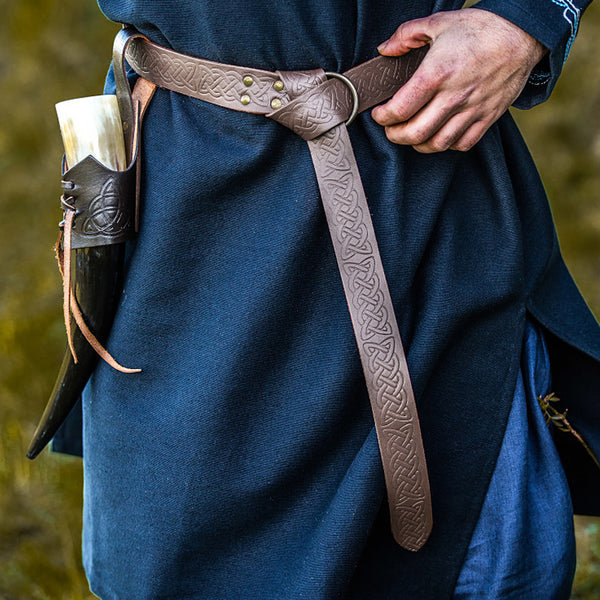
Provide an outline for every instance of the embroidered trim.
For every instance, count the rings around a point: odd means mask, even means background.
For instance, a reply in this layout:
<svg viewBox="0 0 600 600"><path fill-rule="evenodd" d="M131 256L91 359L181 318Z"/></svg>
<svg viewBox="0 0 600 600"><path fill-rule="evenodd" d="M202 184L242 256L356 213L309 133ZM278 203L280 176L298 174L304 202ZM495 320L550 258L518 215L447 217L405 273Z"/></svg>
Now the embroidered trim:
<svg viewBox="0 0 600 600"><path fill-rule="evenodd" d="M528 84L537 86L544 85L549 81L551 76L550 73L545 72L543 73L539 73L532 72L528 79Z"/></svg>
<svg viewBox="0 0 600 600"><path fill-rule="evenodd" d="M565 51L563 63L567 60L573 43L579 27L580 14L581 12L579 8L570 0L550 0L555 4L563 8L563 17L569 24L571 32Z"/></svg>

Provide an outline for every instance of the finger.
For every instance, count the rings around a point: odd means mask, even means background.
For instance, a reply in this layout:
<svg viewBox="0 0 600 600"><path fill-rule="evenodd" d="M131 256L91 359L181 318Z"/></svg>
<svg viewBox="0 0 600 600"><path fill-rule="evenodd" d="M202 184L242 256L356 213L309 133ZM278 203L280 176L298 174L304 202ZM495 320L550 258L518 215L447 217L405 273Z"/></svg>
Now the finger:
<svg viewBox="0 0 600 600"><path fill-rule="evenodd" d="M419 144L411 144L416 151L423 153L431 153L442 152L452 148L455 143L462 138L474 123L474 114L461 112L454 115L428 139Z"/></svg>
<svg viewBox="0 0 600 600"><path fill-rule="evenodd" d="M482 120L473 123L464 133L460 138L450 146L450 149L460 151L468 151L476 145L487 131L491 125L493 121L486 120Z"/></svg>
<svg viewBox="0 0 600 600"><path fill-rule="evenodd" d="M439 21L439 16L432 15L425 18L411 20L404 23L396 30L392 36L378 47L380 54L388 56L396 56L404 54L411 50L425 45L431 42L437 29L437 25Z"/></svg>
<svg viewBox="0 0 600 600"><path fill-rule="evenodd" d="M376 122L383 126L392 126L402 122L406 121L412 117L428 103L436 95L437 87L435 81L428 76L427 68L422 64L405 85L400 88L389 101L382 105L376 107L372 110L371 115Z"/></svg>
<svg viewBox="0 0 600 600"><path fill-rule="evenodd" d="M410 145L414 146L424 144L434 137L439 131L445 129L445 124L454 117L461 108L461 106L449 102L446 95L438 94L434 99L407 121L386 127L386 134L389 140L397 144ZM459 138L454 138L449 141L454 141Z"/></svg>
<svg viewBox="0 0 600 600"><path fill-rule="evenodd" d="M401 87L387 103L373 109L372 116L380 125L389 126L408 120L412 117L442 89L446 89L454 95L457 103L464 103L472 93L472 86L451 86L449 82L453 81L462 70L443 53L439 51L433 46L410 79Z"/></svg>

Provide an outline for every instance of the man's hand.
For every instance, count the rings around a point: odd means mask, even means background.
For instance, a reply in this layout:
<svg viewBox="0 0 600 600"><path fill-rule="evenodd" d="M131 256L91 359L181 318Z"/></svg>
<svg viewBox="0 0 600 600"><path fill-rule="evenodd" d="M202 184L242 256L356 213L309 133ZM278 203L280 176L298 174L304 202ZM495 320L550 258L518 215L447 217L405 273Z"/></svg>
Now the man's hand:
<svg viewBox="0 0 600 600"><path fill-rule="evenodd" d="M547 51L544 46L528 34L505 19L487 11L472 8L433 14L428 17L407 22L400 26L390 39L379 47L379 53L389 56L402 55L415 48L430 44L430 49L414 75L388 102L373 109L372 114L375 121L385 127L388 139L394 143L410 145L420 152L429 153L451 149L465 151L473 147L488 129L507 109L521 92L531 71Z"/></svg>

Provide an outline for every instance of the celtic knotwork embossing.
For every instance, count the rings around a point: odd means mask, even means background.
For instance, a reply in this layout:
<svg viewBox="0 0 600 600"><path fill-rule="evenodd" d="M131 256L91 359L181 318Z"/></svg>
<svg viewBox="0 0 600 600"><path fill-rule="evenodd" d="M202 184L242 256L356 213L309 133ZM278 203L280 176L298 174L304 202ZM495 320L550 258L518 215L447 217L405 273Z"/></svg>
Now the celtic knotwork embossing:
<svg viewBox="0 0 600 600"><path fill-rule="evenodd" d="M314 132L318 131L321 126L333 122L335 115L333 108L334 103L332 96L326 95L322 95L309 91L303 95L302 102L298 104L298 107L293 107L303 110L293 110L292 115L292 119L288 127L294 131L307 131Z"/></svg>
<svg viewBox="0 0 600 600"><path fill-rule="evenodd" d="M351 301L356 313L356 321L360 325L361 337L364 342L372 339L374 335L390 335L392 331L388 311L385 305L385 297L381 290L380 280L375 270L375 264L371 257L367 257L359 262L345 262L344 271L348 276L347 282L352 292Z"/></svg>
<svg viewBox="0 0 600 600"><path fill-rule="evenodd" d="M366 357L367 355L369 369L373 375L372 379L376 390L378 403L385 408L384 414L399 415L403 409L398 400L404 385L404 379L399 369L399 365L395 342L390 327L383 327L388 332L386 337L385 331L376 342L365 342L364 347ZM399 406L399 410L392 410L395 406Z"/></svg>
<svg viewBox="0 0 600 600"><path fill-rule="evenodd" d="M182 55L140 40L134 40L127 51L127 57L138 73L160 86L187 94L216 104L239 108L241 95L249 94L253 103L262 106L266 110L270 108L270 103L275 95L283 101L288 101L287 91L283 90L276 93L273 88L274 75L270 78L254 78L251 89L245 86L239 69Z"/></svg>
<svg viewBox="0 0 600 600"><path fill-rule="evenodd" d="M352 191L355 179L351 171L352 166L348 157L344 155L340 156L338 149L341 142L341 136L339 128L333 128L321 136L322 143L318 145L315 150L318 159L320 163L320 172L323 177L323 184L334 187L338 185L339 180L344 176L345 187L345 191Z"/></svg>
<svg viewBox="0 0 600 600"><path fill-rule="evenodd" d="M311 89L325 80L324 72L320 69L316 69L309 71L278 71L277 73L284 82L290 99L294 99L303 93Z"/></svg>
<svg viewBox="0 0 600 600"><path fill-rule="evenodd" d="M409 54L399 57L378 57L349 70L346 74L353 82L357 90L360 101L360 111L368 108L385 100L394 94L412 75L416 70L428 48L413 49Z"/></svg>
<svg viewBox="0 0 600 600"><path fill-rule="evenodd" d="M130 226L130 215L122 210L119 203L118 191L118 187L114 178L110 176L104 184L100 192L89 204L80 228L80 234L83 236L94 236L98 235L113 236L120 233Z"/></svg>
<svg viewBox="0 0 600 600"><path fill-rule="evenodd" d="M344 257L348 258L357 253L371 255L373 250L372 245L368 238L368 231L362 220L362 208L359 204L356 190L347 188L353 181L345 174L327 185L333 202L337 206L335 215L339 226L339 239Z"/></svg>
<svg viewBox="0 0 600 600"><path fill-rule="evenodd" d="M346 85L337 80L329 80L313 88L308 90L285 107L276 113L268 115L272 118L283 124L306 139L314 138L348 118L352 111L353 102L351 94Z"/></svg>
<svg viewBox="0 0 600 600"><path fill-rule="evenodd" d="M406 62L394 59L377 61L374 68L369 69L367 77L361 77L358 81L357 89L360 95L370 97L381 94L382 84L387 83L387 86L397 89L399 81L403 81L408 78L405 75L406 68L405 66Z"/></svg>
<svg viewBox="0 0 600 600"><path fill-rule="evenodd" d="M361 182L344 125L340 125L309 142L317 177L358 343L373 411L386 479L394 534L407 547L415 549L427 538L429 523L428 483L422 479L425 471L424 456L412 390L404 374L406 364L395 317L374 235L373 227Z"/></svg>

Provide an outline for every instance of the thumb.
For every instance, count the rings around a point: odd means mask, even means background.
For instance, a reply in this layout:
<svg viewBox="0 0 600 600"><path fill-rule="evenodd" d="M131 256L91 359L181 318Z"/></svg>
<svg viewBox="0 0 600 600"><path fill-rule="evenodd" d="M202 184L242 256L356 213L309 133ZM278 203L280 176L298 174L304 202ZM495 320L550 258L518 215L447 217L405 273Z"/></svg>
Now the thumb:
<svg viewBox="0 0 600 600"><path fill-rule="evenodd" d="M385 56L396 56L405 54L412 49L424 46L431 42L434 37L434 28L431 17L426 17L405 22L400 26L388 40L379 45L377 49L379 53Z"/></svg>

